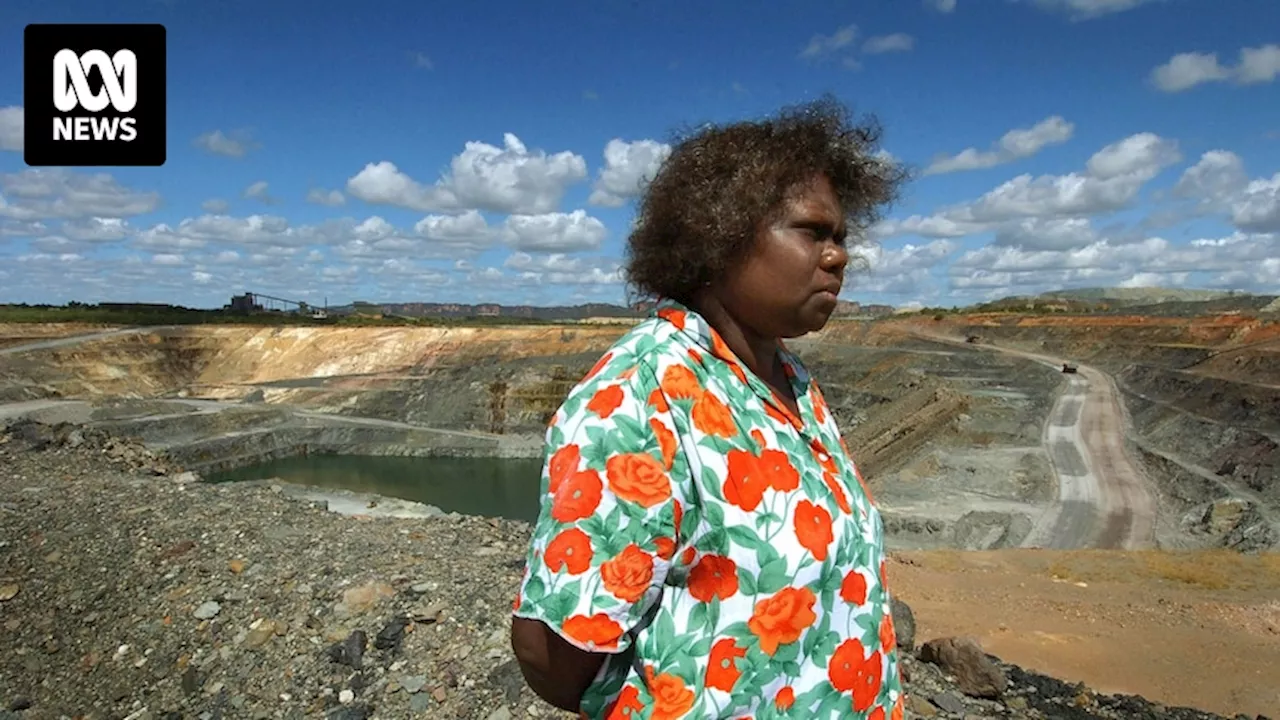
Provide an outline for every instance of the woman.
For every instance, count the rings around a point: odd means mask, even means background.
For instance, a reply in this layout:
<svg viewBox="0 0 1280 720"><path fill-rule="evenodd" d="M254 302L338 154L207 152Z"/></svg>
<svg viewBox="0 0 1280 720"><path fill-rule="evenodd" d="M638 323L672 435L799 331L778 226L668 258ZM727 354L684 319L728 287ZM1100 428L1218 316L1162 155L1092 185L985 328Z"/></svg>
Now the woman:
<svg viewBox="0 0 1280 720"><path fill-rule="evenodd" d="M628 246L628 280L657 302L654 314L620 339L567 397L547 428L542 507L514 612L512 645L529 686L549 703L589 718L902 718L903 699L889 598L885 587L883 525L816 383L781 341L821 329L835 309L848 261L847 236L863 232L892 198L904 175L874 152L879 133L874 125L851 126L839 104L828 98L769 120L704 129L677 144L644 195Z"/></svg>

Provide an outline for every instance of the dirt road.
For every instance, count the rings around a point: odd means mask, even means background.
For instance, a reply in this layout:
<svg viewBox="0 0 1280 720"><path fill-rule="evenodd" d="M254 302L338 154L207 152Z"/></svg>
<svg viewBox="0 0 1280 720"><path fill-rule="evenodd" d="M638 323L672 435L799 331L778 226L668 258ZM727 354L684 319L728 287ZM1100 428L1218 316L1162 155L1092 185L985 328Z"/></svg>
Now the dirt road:
<svg viewBox="0 0 1280 720"><path fill-rule="evenodd" d="M10 355L32 351L49 349L124 335L164 329L160 327L131 327L99 332L76 335L45 340L2 348L0 348L0 356Z"/></svg>
<svg viewBox="0 0 1280 720"><path fill-rule="evenodd" d="M1022 547L1142 549L1154 546L1155 501L1144 475L1138 471L1125 452L1125 412L1112 378L1094 367L1077 365L1077 373L1065 375L1068 384L1057 398L1045 424L1042 440L1058 481L1058 495L1037 520ZM935 341L1018 356L1056 368L1063 367L1063 359L987 344L972 344L950 337L919 332L918 336Z"/></svg>

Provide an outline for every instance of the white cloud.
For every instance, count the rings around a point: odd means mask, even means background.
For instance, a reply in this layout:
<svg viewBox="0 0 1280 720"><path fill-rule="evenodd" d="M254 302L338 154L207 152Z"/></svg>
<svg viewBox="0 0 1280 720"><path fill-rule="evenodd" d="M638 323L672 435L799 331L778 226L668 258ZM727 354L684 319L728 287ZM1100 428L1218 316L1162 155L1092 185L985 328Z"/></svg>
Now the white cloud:
<svg viewBox="0 0 1280 720"><path fill-rule="evenodd" d="M306 201L310 203L331 207L342 206L345 202L345 198L341 192L337 190L326 190L319 188L313 188L307 192Z"/></svg>
<svg viewBox="0 0 1280 720"><path fill-rule="evenodd" d="M909 51L914 48L915 40L911 35L899 32L881 36L875 36L868 39L862 46L862 51L867 54L876 54Z"/></svg>
<svg viewBox="0 0 1280 720"><path fill-rule="evenodd" d="M953 288L988 291L991 297L1041 290L1046 288L1085 284L1099 285L1138 284L1186 285L1198 274L1197 286L1262 290L1272 286L1280 267L1280 235L1236 233L1227 237L1196 240L1186 244L1175 244L1163 238L1151 237L1135 243L1113 244L1105 240L1066 250L1041 250L991 245L966 253L950 265L949 274Z"/></svg>
<svg viewBox="0 0 1280 720"><path fill-rule="evenodd" d="M549 155L542 151L530 151L513 133L505 133L503 149L481 142L467 142L463 151L452 159L449 172L432 185L420 184L389 161L368 164L347 182L347 193L368 203L389 205L426 212L448 212L475 209L497 212L534 214L550 212L558 206L566 188L587 178L586 162L580 155L567 151Z"/></svg>
<svg viewBox="0 0 1280 720"><path fill-rule="evenodd" d="M24 119L22 106L0 107L0 151L14 151L21 152L23 148L23 139Z"/></svg>
<svg viewBox="0 0 1280 720"><path fill-rule="evenodd" d="M200 207L206 212L214 214L224 214L228 211L230 206L228 202L222 199L215 198L204 201Z"/></svg>
<svg viewBox="0 0 1280 720"><path fill-rule="evenodd" d="M427 216L417 222L414 227L415 232L445 252L452 251L467 253L474 253L489 246L497 239L497 231L489 225L478 211L470 210L460 215L449 216L441 215Z"/></svg>
<svg viewBox="0 0 1280 720"><path fill-rule="evenodd" d="M1220 64L1216 53L1186 52L1174 55L1170 60L1151 71L1150 80L1159 89L1168 93L1178 93L1206 83L1229 81L1238 85L1270 83L1280 76L1280 45L1270 44L1253 48L1241 48L1237 65L1227 66Z"/></svg>
<svg viewBox="0 0 1280 720"><path fill-rule="evenodd" d="M119 218L150 213L159 206L160 193L134 191L118 183L111 175L104 173L84 174L61 169L31 168L16 173L0 174L0 218L27 221L57 218L84 218L88 217Z"/></svg>
<svg viewBox="0 0 1280 720"><path fill-rule="evenodd" d="M926 175L990 168L999 165L1035 155L1047 146L1062 144L1071 138L1074 132L1074 125L1057 114L1046 118L1029 128L1018 128L1008 131L988 150L983 151L973 147L968 148L954 155L937 156L925 170Z"/></svg>
<svg viewBox="0 0 1280 720"><path fill-rule="evenodd" d="M1014 2L1030 2L1036 6L1047 11L1066 14L1069 18L1075 21L1087 20L1126 11L1161 0L1010 0Z"/></svg>
<svg viewBox="0 0 1280 720"><path fill-rule="evenodd" d="M914 216L884 221L872 230L880 238L909 234L940 238L965 236L993 230L1002 224L1032 218L1043 220L1093 216L1125 209L1133 204L1143 186L1163 170L1181 159L1177 143L1150 133L1138 133L1103 148L1089 158L1084 172L1034 177L1028 174L1019 175L973 201L943 209L929 216Z"/></svg>
<svg viewBox="0 0 1280 720"><path fill-rule="evenodd" d="M514 215L505 220L504 235L507 243L517 250L529 252L554 253L572 252L599 249L608 231L602 222L579 209L568 213L548 213L537 215Z"/></svg>
<svg viewBox="0 0 1280 720"><path fill-rule="evenodd" d="M589 204L612 207L622 206L626 200L639 194L643 183L650 181L655 177L661 165L669 156L672 150L671 145L648 139L629 142L614 138L608 142L604 151L605 165L601 170L588 200Z"/></svg>
<svg viewBox="0 0 1280 720"><path fill-rule="evenodd" d="M1088 246L1100 240L1098 234L1087 218L1057 218L1053 219L1026 218L997 228L993 245L999 246L1013 246L1028 250L1068 250Z"/></svg>
<svg viewBox="0 0 1280 720"><path fill-rule="evenodd" d="M1253 232L1280 232L1280 171L1271 177L1249 180L1242 159L1231 151L1212 150L1203 154L1195 165L1185 170L1174 189L1175 196L1197 200L1197 211L1225 214L1238 229Z"/></svg>
<svg viewBox="0 0 1280 720"><path fill-rule="evenodd" d="M430 70L434 69L434 64L430 57L421 52L411 52L409 55L410 60L414 67L421 69Z"/></svg>
<svg viewBox="0 0 1280 720"><path fill-rule="evenodd" d="M194 144L212 154L239 158L245 156L254 145L247 132L242 131L235 132L231 135L226 134L219 130L204 132L195 139Z"/></svg>
<svg viewBox="0 0 1280 720"><path fill-rule="evenodd" d="M807 59L817 59L834 53L852 45L858 34L857 24L850 24L839 28L830 35L815 34L800 52L800 57Z"/></svg>
<svg viewBox="0 0 1280 720"><path fill-rule="evenodd" d="M919 245L908 243L899 248L886 249L879 245L871 245L858 248L858 252L867 262L867 272L851 275L845 282L844 295L860 295L870 292L901 296L919 296L927 287L937 283L930 273L931 269L944 263L959 247L953 241L942 239Z"/></svg>
<svg viewBox="0 0 1280 720"><path fill-rule="evenodd" d="M280 201L269 193L269 185L267 181L256 181L247 187L242 193L245 198L257 200L265 204L275 204Z"/></svg>
<svg viewBox="0 0 1280 720"><path fill-rule="evenodd" d="M945 14L954 12L956 8L956 0L924 0L925 5Z"/></svg>

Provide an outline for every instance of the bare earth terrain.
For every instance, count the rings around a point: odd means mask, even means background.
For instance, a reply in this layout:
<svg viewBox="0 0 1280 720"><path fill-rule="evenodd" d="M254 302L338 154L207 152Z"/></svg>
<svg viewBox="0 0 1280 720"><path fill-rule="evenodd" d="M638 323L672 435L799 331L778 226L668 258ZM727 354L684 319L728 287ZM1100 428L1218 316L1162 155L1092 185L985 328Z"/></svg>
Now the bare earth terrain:
<svg viewBox="0 0 1280 720"><path fill-rule="evenodd" d="M969 635L1002 661L1011 686L994 701L955 685L930 662L918 662L909 717L1202 717L1093 694L1137 694L1159 704L1189 706L1224 715L1280 715L1280 414L1279 323L1272 317L1211 313L1045 317L1005 313L840 322L793 345L816 374L885 514L894 554L891 582L914 611L917 640ZM150 483L299 452L536 456L547 414L624 327L585 324L505 328L353 328L206 326L159 328L0 326L0 427L23 428L9 446L53 448L21 452L3 480L0 598L14 585L18 594L0 603L0 645L21 650L0 658L0 703L18 695L73 699L74 674L51 687L30 679L50 662L71 672L60 627L84 622L94 599L123 593L118 623L144 622L148 614L126 606L138 586L174 575L146 593L194 582L205 595L163 617L194 613L200 600L238 608L226 635L184 639L176 658L208 643L201 678L217 676L248 717L292 717L295 694L340 717L493 717L550 712L494 672L509 659L496 631L506 618L501 604L517 578L523 523L461 518L357 520L319 511L313 536L350 575L341 581L319 566L306 570L311 609L252 595L260 583L301 582L278 539L244 518L239 530L255 537L254 553L279 557L237 591L239 571L215 583L229 558L205 556L202 579L184 580L185 565L159 576L129 574L128 586L97 585L86 565L54 560L81 552L69 532L99 493L135 497ZM474 620L419 651L430 667L384 668L374 678L313 681L296 691L248 690L241 649L261 613L288 614L284 664L355 630L324 616L345 590L382 578L396 597L372 623L385 624L449 587L440 602L478 605ZM167 539L150 541L154 553L183 542L181 528L207 528L195 543L229 543L211 509L244 502L269 516L323 496L282 488L294 506L246 486L186 493L186 502L163 503ZM395 556L394 542L375 539L416 522L429 538L414 562L430 564L448 547L490 546L508 569L477 567L473 578L341 558L363 544ZM185 691L186 673L177 672L158 706L140 689L82 705L105 717L211 707L184 699L220 696ZM25 604L42 584L87 582L71 619ZM138 456L142 475L94 485L103 468ZM151 538L152 528L131 520L127 502L111 514L136 538ZM396 677L421 670L429 679L411 693ZM407 587L426 571L437 588L416 594ZM364 500L332 496L330 509L360 508ZM138 450L121 450L103 438L136 438ZM367 699L383 711L343 715ZM90 635L106 655L115 639ZM332 672L307 660L305 674Z"/></svg>

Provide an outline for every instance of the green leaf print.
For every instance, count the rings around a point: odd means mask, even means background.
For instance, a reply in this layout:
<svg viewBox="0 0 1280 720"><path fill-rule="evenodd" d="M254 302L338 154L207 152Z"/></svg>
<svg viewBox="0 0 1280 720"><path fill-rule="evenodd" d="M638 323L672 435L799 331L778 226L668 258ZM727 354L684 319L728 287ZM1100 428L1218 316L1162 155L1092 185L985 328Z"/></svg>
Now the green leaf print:
<svg viewBox="0 0 1280 720"><path fill-rule="evenodd" d="M815 712L813 717L848 717L852 710L852 704L851 697L841 693L828 684L826 693ZM836 713L837 709L843 710L843 713Z"/></svg>
<svg viewBox="0 0 1280 720"><path fill-rule="evenodd" d="M614 422L618 432L617 442L623 447L634 449L639 449L645 445L647 439L653 436L652 428L642 427L640 423L631 417L615 413L609 418Z"/></svg>
<svg viewBox="0 0 1280 720"><path fill-rule="evenodd" d="M546 612L550 619L557 623L562 622L574 609L578 602L579 583L574 580L545 601Z"/></svg>
<svg viewBox="0 0 1280 720"><path fill-rule="evenodd" d="M780 558L778 551L772 544L766 543L761 543L756 548L757 561L762 568Z"/></svg>
<svg viewBox="0 0 1280 720"><path fill-rule="evenodd" d="M739 581L739 587L741 592L746 595L755 595L759 593L755 575L745 568L737 567L737 574Z"/></svg>
<svg viewBox="0 0 1280 720"><path fill-rule="evenodd" d="M690 612L688 622L688 628L689 632L699 632L703 631L707 623L709 606L705 603L697 603Z"/></svg>
<svg viewBox="0 0 1280 720"><path fill-rule="evenodd" d="M708 618L708 626L713 632L719 622L720 614L720 601L719 597L713 597L711 603L709 603Z"/></svg>
<svg viewBox="0 0 1280 720"><path fill-rule="evenodd" d="M563 429L558 424L551 427L548 432L547 441L544 446L544 461L553 448L557 448L563 446L565 441Z"/></svg>
<svg viewBox="0 0 1280 720"><path fill-rule="evenodd" d="M545 597L546 591L545 585L541 578L537 575L532 575L525 587L524 594L524 599L530 603L538 603Z"/></svg>
<svg viewBox="0 0 1280 720"><path fill-rule="evenodd" d="M765 594L773 594L785 587L790 579L786 559L782 557L777 557L762 567L757 580L757 592Z"/></svg>
<svg viewBox="0 0 1280 720"><path fill-rule="evenodd" d="M631 354L634 357L641 357L646 355L652 351L656 346L657 342L655 338L649 335L640 335L637 340L635 347ZM651 370L649 374L653 374ZM648 369L648 366L644 366Z"/></svg>
<svg viewBox="0 0 1280 720"><path fill-rule="evenodd" d="M746 527L736 525L725 528L731 541L737 545L754 550L758 550L764 543L752 529Z"/></svg>
<svg viewBox="0 0 1280 720"><path fill-rule="evenodd" d="M773 664L793 662L798 658L801 648L801 643L797 642L792 642L779 646L773 657Z"/></svg>
<svg viewBox="0 0 1280 720"><path fill-rule="evenodd" d="M713 643L711 635L706 635L692 643L687 649L687 653L696 657L704 656L709 653ZM688 638L694 637L689 634Z"/></svg>
<svg viewBox="0 0 1280 720"><path fill-rule="evenodd" d="M707 520L711 527L716 528L722 528L725 523L724 508L718 503L708 503L703 506L707 517ZM703 484L706 485L708 476L710 473L712 486L716 483L714 473L710 470L704 467L703 474ZM723 501L723 497L716 497L717 500ZM716 493L720 489L716 486Z"/></svg>

